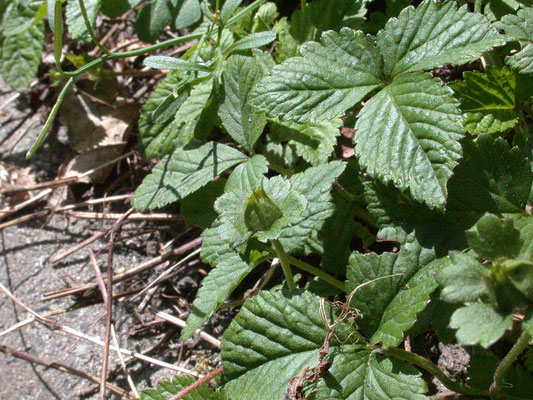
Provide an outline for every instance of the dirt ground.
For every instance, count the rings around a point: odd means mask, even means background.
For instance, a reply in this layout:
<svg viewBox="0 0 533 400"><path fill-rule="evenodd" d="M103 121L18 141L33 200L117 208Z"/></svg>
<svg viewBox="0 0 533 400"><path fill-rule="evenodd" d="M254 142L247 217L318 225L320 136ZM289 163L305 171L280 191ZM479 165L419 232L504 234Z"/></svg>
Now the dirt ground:
<svg viewBox="0 0 533 400"><path fill-rule="evenodd" d="M45 293L66 287L65 280L83 282L94 281L94 270L87 264L88 254L86 249L53 264L48 261L50 257L85 240L95 233L109 228L110 222L79 220L69 220L59 214L47 221L43 218L0 230L0 281L22 302L40 314L80 304L70 298L44 302L41 298ZM24 155L37 136L44 120L44 107L35 112L27 102L27 97L22 96L3 108L0 117L0 150L2 162L22 167L30 166L39 181L54 179L68 147L65 140L53 138L45 143L34 159L26 162ZM33 365L28 362L0 353L0 373L7 384L0 385L0 399L42 400L57 399L98 398L96 394L82 395L97 385L71 375L49 368ZM62 363L95 376L100 376L102 348L85 341L47 328L36 322L0 338L0 343L41 358ZM155 319L149 308L142 313L135 311L142 298L135 301L115 301L113 314L120 347L141 352L159 342L166 332L180 332L168 325L160 325L157 330L144 329L141 334L131 335L136 328ZM157 255L157 237L148 233L117 244L114 254L116 272L130 268ZM105 330L105 307L101 303L71 311L57 317L61 323L91 336L103 338ZM154 386L158 381L172 377L175 372L142 362L128 362L128 369L138 389ZM198 346L198 338L187 343L180 366L199 371L216 362L213 348L201 343L199 350L192 353L191 349ZM0 332L29 317L28 313L17 306L0 292ZM157 351L150 356L174 364L179 358L179 335L174 335ZM196 279L177 277L174 286L195 293L197 286ZM0 89L0 107L15 94L2 83ZM109 371L120 370L117 355L111 351ZM105 241L99 241L89 247L96 253L107 245ZM113 382L123 388L128 388L121 372ZM96 260L105 271L106 250ZM156 303L157 309L170 312L167 304ZM128 224L123 229L137 229L139 224ZM215 329L214 334L221 333L221 329ZM161 272L161 267L152 273Z"/></svg>

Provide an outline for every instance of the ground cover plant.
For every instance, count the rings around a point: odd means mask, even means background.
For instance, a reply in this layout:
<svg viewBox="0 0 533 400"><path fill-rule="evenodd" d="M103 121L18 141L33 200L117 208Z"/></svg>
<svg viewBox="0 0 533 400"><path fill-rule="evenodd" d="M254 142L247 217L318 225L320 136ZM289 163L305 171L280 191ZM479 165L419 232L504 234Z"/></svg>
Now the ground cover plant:
<svg viewBox="0 0 533 400"><path fill-rule="evenodd" d="M529 1L426 1L304 0L285 16L279 2L231 0L135 1L78 0L2 1L1 74L13 88L25 89L36 72L44 40L44 17L54 35L55 79L62 89L43 131L27 157L31 157L45 139L67 91L78 77L102 67L106 61L143 54L145 67L169 71L144 104L139 121L139 149L144 157L159 160L137 189L130 203L139 212L178 204L188 223L203 227L201 259L213 267L203 281L181 337L190 338L253 273L262 275L222 337L222 368L195 383L193 377L180 377L142 393L140 399L318 400L447 398L532 399L533 391L533 219L531 215L533 148L531 135L533 74L533 8ZM136 34L144 41L156 44L133 52L111 53L101 45L104 57L88 60L73 71L62 67L64 24L74 39L98 41L93 30L98 13L115 16L137 7ZM472 356L467 376L450 378L426 355L411 349L410 343L422 334L466 347ZM158 55L161 50L191 40L197 41L181 58ZM165 42L156 41L168 26L175 30L186 28L188 33ZM435 393L434 377L450 392ZM217 374L216 388L206 385Z"/></svg>

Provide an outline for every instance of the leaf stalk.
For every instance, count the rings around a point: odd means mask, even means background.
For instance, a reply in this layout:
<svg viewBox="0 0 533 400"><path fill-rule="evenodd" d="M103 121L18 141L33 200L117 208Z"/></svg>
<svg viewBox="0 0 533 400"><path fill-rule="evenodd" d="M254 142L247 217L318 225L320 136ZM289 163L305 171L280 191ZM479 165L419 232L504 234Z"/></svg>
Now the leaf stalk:
<svg viewBox="0 0 533 400"><path fill-rule="evenodd" d="M448 389L456 393L467 395L489 397L489 392L487 391L473 388L467 385L462 382L454 381L447 376L437 365L425 358L418 355L399 348L389 348L387 349L380 349L384 354L395 357L421 368L433 375Z"/></svg>
<svg viewBox="0 0 533 400"><path fill-rule="evenodd" d="M529 344L532 338L532 336L525 329L519 338L508 353L498 365L496 369L494 374L493 383L490 388L490 394L491 398L496 398L496 395L501 391L504 377L507 370L511 367L514 362Z"/></svg>
<svg viewBox="0 0 533 400"><path fill-rule="evenodd" d="M287 255L281 243L278 239L272 239L271 242L277 255L279 259L290 291L294 291L296 287L292 273L289 260Z"/></svg>

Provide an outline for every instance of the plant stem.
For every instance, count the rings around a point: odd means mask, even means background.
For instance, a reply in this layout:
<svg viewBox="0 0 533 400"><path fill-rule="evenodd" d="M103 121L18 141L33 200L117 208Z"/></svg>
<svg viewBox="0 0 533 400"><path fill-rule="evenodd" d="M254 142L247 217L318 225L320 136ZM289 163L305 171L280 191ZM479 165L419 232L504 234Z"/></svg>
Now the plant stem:
<svg viewBox="0 0 533 400"><path fill-rule="evenodd" d="M75 79L72 76L66 83L59 95L57 100L52 109L38 137L32 146L27 153L26 158L29 159L33 156L42 143L46 137L53 123L66 94Z"/></svg>
<svg viewBox="0 0 533 400"><path fill-rule="evenodd" d="M98 48L99 47L106 55L111 55L112 53L107 50L100 42L96 37L93 30L92 26L88 18L87 12L85 7L84 0L78 0L78 1L80 8L81 13L85 23L87 29L91 38Z"/></svg>
<svg viewBox="0 0 533 400"><path fill-rule="evenodd" d="M517 341L508 353L504 358L498 365L494 374L494 379L493 383L490 388L490 392L491 398L494 398L495 396L501 389L505 373L512 365L517 358L524 350L528 345L532 338L532 336L525 329Z"/></svg>
<svg viewBox="0 0 533 400"><path fill-rule="evenodd" d="M391 348L387 349L382 349L383 353L397 358L419 367L434 375L446 388L456 393L467 395L488 397L490 392L473 388L472 388L462 382L457 382L452 380L436 365L427 359L416 354L397 348Z"/></svg>
<svg viewBox="0 0 533 400"><path fill-rule="evenodd" d="M280 261L288 286L290 291L294 291L296 287L294 281L288 257L281 243L278 239L272 239L271 242L273 246Z"/></svg>
<svg viewBox="0 0 533 400"><path fill-rule="evenodd" d="M288 257L289 262L296 267L312 274L320 278L329 283L333 286L339 289L344 292L346 292L345 284L324 271L307 263L293 257L289 256Z"/></svg>

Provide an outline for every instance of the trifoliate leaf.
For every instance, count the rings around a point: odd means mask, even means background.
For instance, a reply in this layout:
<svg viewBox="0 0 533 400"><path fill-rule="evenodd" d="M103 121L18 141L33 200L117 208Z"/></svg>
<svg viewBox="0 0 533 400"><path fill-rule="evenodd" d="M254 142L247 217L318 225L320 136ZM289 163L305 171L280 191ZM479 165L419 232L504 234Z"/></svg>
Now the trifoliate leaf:
<svg viewBox="0 0 533 400"><path fill-rule="evenodd" d="M155 166L151 174L147 176L136 190L132 199L132 206L139 210L153 209L177 201L199 189L227 169L247 159L245 155L230 147L213 142L209 142L198 148L193 150L176 149L172 154L163 158L160 163Z"/></svg>
<svg viewBox="0 0 533 400"><path fill-rule="evenodd" d="M264 156L260 155L255 155L245 162L237 166L228 178L225 190L227 192L238 190L249 192L256 188L260 183L263 177L268 171L268 162Z"/></svg>
<svg viewBox="0 0 533 400"><path fill-rule="evenodd" d="M528 160L518 148L510 149L508 144L503 138L493 138L487 135L480 135L475 142L466 138L462 143L464 156L462 161L454 171L454 175L450 180L448 185L449 195L447 210L482 213L489 212L497 214L508 212L515 212L522 213L530 192L533 176Z"/></svg>
<svg viewBox="0 0 533 400"><path fill-rule="evenodd" d="M286 141L293 146L297 154L312 165L318 165L327 162L334 149L337 139L340 134L340 129L342 125L342 121L339 117L333 119L320 122L316 124L306 123L308 124L298 124L291 121L275 123L271 125L271 132L278 136L280 140Z"/></svg>
<svg viewBox="0 0 533 400"><path fill-rule="evenodd" d="M226 393L230 398L262 400L285 399L291 378L301 374L304 367L313 367L318 359L318 353L322 346L327 333L319 312L320 299L308 292L301 294L289 294L279 291L263 292L247 301L224 335L222 343L222 354L224 373L229 382L225 385ZM331 366L316 385L310 385L308 398L314 400L349 399L388 400L402 398L413 400L424 400L427 388L419 372L409 365L391 358L386 358L360 344L350 344L350 342L361 342L362 338L351 327L341 326L331 340L329 349ZM331 310L326 303L326 314L331 316ZM343 342L351 333L350 340Z"/></svg>
<svg viewBox="0 0 533 400"><path fill-rule="evenodd" d="M176 126L177 122L174 118L175 111L180 107L188 95L174 96L173 92L180 80L176 75L168 74L156 87L142 108L138 124L139 128L139 137L138 142L141 153L147 158L160 157L171 153L175 148L174 140L178 133ZM160 107L166 107L167 110L174 110L165 118L155 118L154 113Z"/></svg>
<svg viewBox="0 0 533 400"><path fill-rule="evenodd" d="M301 57L294 57L277 66L263 79L254 92L254 105L266 111L269 117L279 116L285 120L293 120L298 123L315 122L336 117L361 100L368 93L383 83L381 74L382 62L373 39L351 29L342 29L340 33L329 31L324 33L320 43L308 42L300 47Z"/></svg>
<svg viewBox="0 0 533 400"><path fill-rule="evenodd" d="M447 302L460 303L477 301L480 297L488 295L489 289L485 277L488 271L487 268L480 264L476 259L469 255L461 252L453 252L450 257L452 264L437 273L437 280L442 287L441 297Z"/></svg>
<svg viewBox="0 0 533 400"><path fill-rule="evenodd" d="M485 52L496 46L505 44L505 40L490 24L487 18L478 13L470 13L466 6L458 8L455 2L438 2L431 0L425 0L417 8L407 7L400 14L398 18L389 19L384 30L378 33L377 40L380 49L383 55L385 75L394 77L403 72L432 69L448 63L453 64L463 64L477 59Z"/></svg>
<svg viewBox="0 0 533 400"><path fill-rule="evenodd" d="M190 194L181 200L181 215L186 218L187 223L197 225L203 228L208 228L218 216L214 209L214 201L224 192L224 188L226 184L226 180L222 178L211 182L193 193Z"/></svg>
<svg viewBox="0 0 533 400"><path fill-rule="evenodd" d="M5 81L14 89L18 91L23 91L28 88L31 82L37 74L38 68L41 62L41 53L44 47L44 25L43 20L33 25L33 19L36 12L29 7L26 7L21 10L16 3L12 3L6 11L0 34L0 73ZM12 30L8 33L4 23L19 27L26 26L21 30Z"/></svg>
<svg viewBox="0 0 533 400"><path fill-rule="evenodd" d="M89 35L79 4L79 0L68 0L66 11L66 20L69 31L73 39L78 40L89 40ZM88 19L91 25L94 26L96 19L101 7L101 0L84 0L84 3Z"/></svg>
<svg viewBox="0 0 533 400"><path fill-rule="evenodd" d="M283 229L300 220L303 212L307 205L305 197L300 193L298 188L294 188L289 181L279 176L268 179L264 178L259 186L250 191L235 190L224 194L215 202L215 210L219 213L221 224L219 231L219 238L230 243L233 249L243 245L253 236L260 240L265 241L278 238Z"/></svg>
<svg viewBox="0 0 533 400"><path fill-rule="evenodd" d="M442 260L436 260L425 267L412 277L406 284L389 303L383 313L382 319L379 327L369 340L373 343L381 343L387 347L394 347L399 345L404 339L404 333L408 331L416 322L418 313L422 312L428 304L430 299L430 295L434 292L438 285L434 277L434 271L439 270L446 264L446 259Z"/></svg>
<svg viewBox="0 0 533 400"><path fill-rule="evenodd" d="M502 18L500 22L496 24L497 27L504 30L507 37L518 41L523 49L519 52L507 58L506 61L508 65L522 73L533 73L533 8L528 7L518 11L517 15L507 15Z"/></svg>
<svg viewBox="0 0 533 400"><path fill-rule="evenodd" d="M525 259L515 259L502 262L503 269L506 277L510 280L515 289L527 297L531 301L533 301L533 261Z"/></svg>
<svg viewBox="0 0 533 400"><path fill-rule="evenodd" d="M140 40L150 43L155 42L163 32L165 27L171 24L172 20L171 5L169 1L165 0L154 0L149 3L144 5L137 15L135 26L135 30Z"/></svg>
<svg viewBox="0 0 533 400"><path fill-rule="evenodd" d="M521 86L525 84L518 74L505 68L499 68L488 65L484 73L477 71L468 71L463 74L464 81L455 81L450 84L461 104L461 108L464 113L462 121L467 131L474 134L485 133L490 134L504 132L514 126L518 120L519 91Z"/></svg>
<svg viewBox="0 0 533 400"><path fill-rule="evenodd" d="M257 112L255 108L251 105L249 97L252 89L263 77L263 72L256 57L250 57L235 55L228 59L225 70L223 74L225 93L224 99L219 108L219 114L223 126L231 137L239 144L251 152L257 140L263 131L266 124L266 115L262 112Z"/></svg>
<svg viewBox="0 0 533 400"><path fill-rule="evenodd" d="M467 231L468 241L471 248L480 256L488 260L495 262L500 258L517 258L523 243L520 239L520 231L515 228L511 218L505 218L502 220L493 214L489 214L482 217L471 230Z"/></svg>
<svg viewBox="0 0 533 400"><path fill-rule="evenodd" d="M355 127L356 131L354 140L361 165L367 168L370 174L383 180L393 182L399 189L409 189L414 199L425 203L432 208L442 208L446 202L447 194L446 184L461 155L461 148L458 141L462 135L462 128L459 122L460 112L450 90L429 74L418 73L399 76L390 84L369 100L361 111Z"/></svg>
<svg viewBox="0 0 533 400"><path fill-rule="evenodd" d="M346 287L348 292L352 292L360 285L373 280L377 280L358 289L353 296L351 307L358 310L363 317L356 322L368 336L373 336L384 322L384 316L389 306L393 308L404 301L403 297L410 296L409 292L402 294L399 299L395 299L407 284L407 288L414 286L415 281L410 282L411 278L425 266L435 259L434 253L421 247L416 241L412 241L403 245L400 253L364 254L356 252L352 253L348 266ZM408 317L402 321L402 315L397 315L396 327L390 327L395 330L405 325L407 330L415 320ZM413 301L413 309L411 313L415 315L421 310L419 301ZM398 339L398 330L386 339L393 343ZM428 281L428 287L423 286L429 291L428 296L433 291ZM425 295L422 289L420 295L422 303ZM416 294L416 289L412 294Z"/></svg>
<svg viewBox="0 0 533 400"><path fill-rule="evenodd" d="M181 338L184 340L192 336L203 324L223 303L244 278L248 275L253 268L245 259L244 256L239 254L226 243L220 240L218 233L221 223L217 219L210 228L205 230L202 235L203 239L201 254L201 259L214 267L204 279L195 299L193 303L193 310L186 321L187 325L182 331Z"/></svg>
<svg viewBox="0 0 533 400"><path fill-rule="evenodd" d="M456 336L459 343L465 345L480 345L486 349L502 337L506 330L512 328L512 314L504 315L497 312L492 306L482 303L476 303L461 308L454 312L450 321L450 327L457 329Z"/></svg>
<svg viewBox="0 0 533 400"><path fill-rule="evenodd" d="M525 217L516 215L513 217L515 225L520 231L520 238L523 243L518 256L519 258L533 260L533 217L529 216Z"/></svg>
<svg viewBox="0 0 533 400"><path fill-rule="evenodd" d="M140 395L140 400L168 400L177 394L182 390L192 385L196 380L190 376L176 376L170 381L163 381L159 382L156 389L145 389ZM204 384L181 398L184 400L225 400L223 395L215 392L206 385L208 384Z"/></svg>
<svg viewBox="0 0 533 400"><path fill-rule="evenodd" d="M318 233L321 229L325 220L333 214L334 208L330 192L334 180L339 177L345 168L345 163L338 161L334 161L327 164L309 168L301 173L293 175L290 179L291 186L305 197L307 205L300 219L290 226L283 229L279 238L286 252L291 253L303 253L307 254L313 251L321 253L321 246L318 237Z"/></svg>

